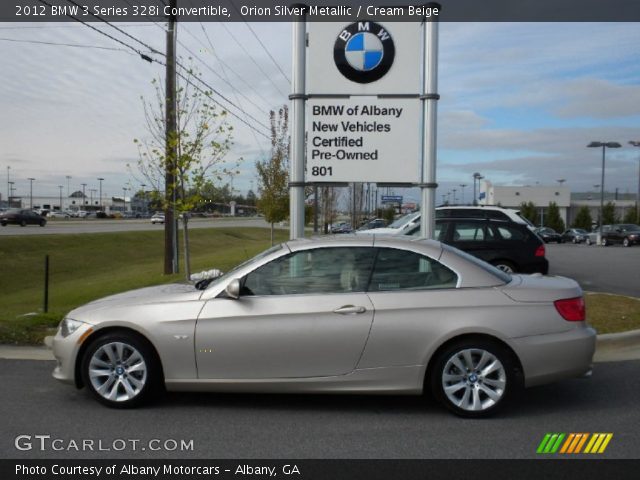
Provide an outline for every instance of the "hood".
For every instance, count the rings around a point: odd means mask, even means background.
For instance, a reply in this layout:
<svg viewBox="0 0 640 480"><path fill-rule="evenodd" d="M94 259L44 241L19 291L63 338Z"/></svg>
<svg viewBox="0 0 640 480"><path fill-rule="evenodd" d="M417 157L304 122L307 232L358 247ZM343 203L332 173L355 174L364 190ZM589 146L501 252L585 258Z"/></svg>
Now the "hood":
<svg viewBox="0 0 640 480"><path fill-rule="evenodd" d="M102 309L137 305L170 303L179 301L186 302L199 300L202 291L196 290L193 285L177 283L142 288L113 295L96 300L86 304L74 310L67 315L71 318L81 315L87 312Z"/></svg>

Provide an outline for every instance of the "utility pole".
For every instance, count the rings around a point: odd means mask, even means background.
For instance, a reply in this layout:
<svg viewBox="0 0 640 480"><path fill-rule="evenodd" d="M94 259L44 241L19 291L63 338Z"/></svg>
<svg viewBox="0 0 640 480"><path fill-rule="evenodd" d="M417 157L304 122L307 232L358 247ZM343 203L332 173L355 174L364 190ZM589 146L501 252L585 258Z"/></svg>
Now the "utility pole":
<svg viewBox="0 0 640 480"><path fill-rule="evenodd" d="M166 40L166 61L165 124L165 156L166 160L165 171L165 221L164 225L165 241L164 274L178 273L177 252L177 233L175 211L176 180L175 175L177 155L177 119L176 110L177 106L176 91L176 16L171 14L168 19L168 26ZM170 11L175 11L177 4L177 0L169 0Z"/></svg>

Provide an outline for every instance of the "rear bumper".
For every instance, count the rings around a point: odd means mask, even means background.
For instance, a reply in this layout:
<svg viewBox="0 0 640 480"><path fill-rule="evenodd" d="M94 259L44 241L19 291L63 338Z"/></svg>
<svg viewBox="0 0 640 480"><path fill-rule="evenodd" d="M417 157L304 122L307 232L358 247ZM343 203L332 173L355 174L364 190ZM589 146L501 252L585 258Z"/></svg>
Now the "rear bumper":
<svg viewBox="0 0 640 480"><path fill-rule="evenodd" d="M590 372L596 343L596 331L588 326L587 328L577 328L570 331L557 334L539 335L514 339L512 342L522 364L526 387L548 383L563 379L582 376Z"/></svg>

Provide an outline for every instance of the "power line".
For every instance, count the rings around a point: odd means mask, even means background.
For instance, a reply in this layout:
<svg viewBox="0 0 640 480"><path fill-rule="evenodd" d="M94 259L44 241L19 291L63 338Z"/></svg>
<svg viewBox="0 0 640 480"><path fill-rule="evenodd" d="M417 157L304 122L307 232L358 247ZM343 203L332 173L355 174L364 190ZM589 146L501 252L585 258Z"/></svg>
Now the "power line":
<svg viewBox="0 0 640 480"><path fill-rule="evenodd" d="M249 52L244 46L234 35L228 28L224 22L220 22L223 27L227 32L232 39L236 42L245 53L252 62L262 73L265 77L274 87L281 95L286 96L280 89L277 85L273 80L270 75L267 74Z"/></svg>
<svg viewBox="0 0 640 480"><path fill-rule="evenodd" d="M255 32L249 23L245 20L244 22L247 27L261 46L271 60L286 80L288 84L292 84L290 78L286 75L284 71L280 65L275 59L267 48L262 41ZM231 4L238 14L241 15L240 11L233 1Z"/></svg>
<svg viewBox="0 0 640 480"><path fill-rule="evenodd" d="M18 43L41 44L57 46L64 46L82 48L103 49L101 50L119 51L124 52L128 54L133 55L133 53L121 48L107 47L91 45L80 44L76 44L60 43L43 41L15 39L9 38L0 37L0 41L5 41Z"/></svg>

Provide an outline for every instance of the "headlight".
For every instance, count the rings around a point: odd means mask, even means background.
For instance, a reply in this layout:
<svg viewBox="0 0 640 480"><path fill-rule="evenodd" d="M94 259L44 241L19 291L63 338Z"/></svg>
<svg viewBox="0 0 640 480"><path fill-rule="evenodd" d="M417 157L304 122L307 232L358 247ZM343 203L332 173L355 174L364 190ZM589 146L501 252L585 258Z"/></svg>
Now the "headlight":
<svg viewBox="0 0 640 480"><path fill-rule="evenodd" d="M79 321L68 318L66 318L61 321L59 328L59 331L62 337L66 338L77 330L80 326L84 324L84 322Z"/></svg>

